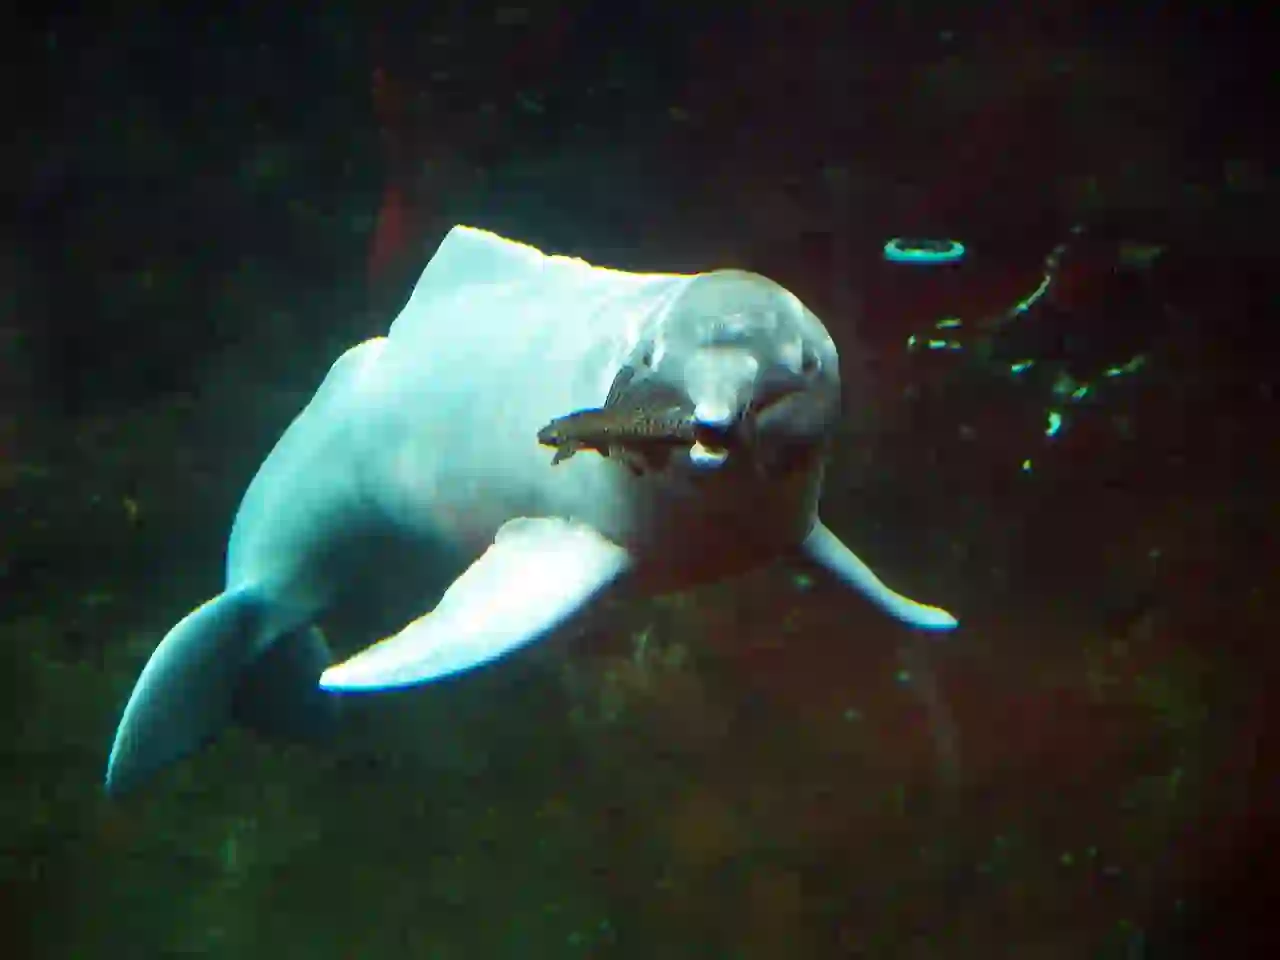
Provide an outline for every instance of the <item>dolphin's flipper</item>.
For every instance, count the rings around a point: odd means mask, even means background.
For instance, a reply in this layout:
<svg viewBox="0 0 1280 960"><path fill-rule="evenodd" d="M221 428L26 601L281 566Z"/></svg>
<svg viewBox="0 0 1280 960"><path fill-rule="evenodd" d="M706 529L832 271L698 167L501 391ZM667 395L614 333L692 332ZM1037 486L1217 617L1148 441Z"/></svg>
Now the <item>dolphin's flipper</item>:
<svg viewBox="0 0 1280 960"><path fill-rule="evenodd" d="M331 690L377 690L424 683L480 666L544 635L572 615L631 565L629 553L588 526L559 518L517 518L503 525L490 548L453 582L433 611L407 625L403 630L324 672L320 685Z"/></svg>
<svg viewBox="0 0 1280 960"><path fill-rule="evenodd" d="M945 610L914 601L892 590L877 577L866 564L819 520L803 542L801 549L804 555L868 598L871 602L891 616L911 626L922 629L939 631L954 629L958 623L957 619Z"/></svg>
<svg viewBox="0 0 1280 960"><path fill-rule="evenodd" d="M136 684L118 727L108 763L105 787L112 793L124 793L167 764L193 751L213 736L232 718L269 735L295 736L321 728L334 705L322 702L328 698L316 688L317 679L330 660L322 635L316 629L300 629L278 639L254 661L263 608L249 590L222 593L193 611L169 631L152 655Z"/></svg>

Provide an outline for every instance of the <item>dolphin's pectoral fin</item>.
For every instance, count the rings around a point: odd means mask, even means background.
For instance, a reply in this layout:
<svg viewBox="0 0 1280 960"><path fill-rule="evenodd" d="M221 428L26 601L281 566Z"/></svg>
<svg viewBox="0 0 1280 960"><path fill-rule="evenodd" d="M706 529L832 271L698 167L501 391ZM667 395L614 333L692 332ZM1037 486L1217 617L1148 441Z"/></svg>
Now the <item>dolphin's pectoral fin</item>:
<svg viewBox="0 0 1280 960"><path fill-rule="evenodd" d="M241 670L252 653L259 606L249 593L242 591L223 593L192 611L170 630L156 648L135 685L116 732L108 764L106 785L109 792L118 793L129 789L160 768L197 748L216 733L228 720Z"/></svg>
<svg viewBox="0 0 1280 960"><path fill-rule="evenodd" d="M333 690L377 690L424 683L480 666L546 634L573 614L631 565L628 552L586 525L559 518L517 518L503 525L489 549L452 583L433 611L409 624L397 634L370 647L345 662L324 671L320 686Z"/></svg>
<svg viewBox="0 0 1280 960"><path fill-rule="evenodd" d="M278 639L243 671L234 693L232 715L236 721L263 736L275 739L301 741L322 739L335 731L339 700L318 687L319 678L332 661L329 647L322 631L314 625L296 630Z"/></svg>
<svg viewBox="0 0 1280 960"><path fill-rule="evenodd" d="M878 578L864 562L860 559L818 520L800 547L804 555L868 598L871 602L890 615L911 626L928 630L950 630L958 625L957 619L945 610L914 601L892 590Z"/></svg>

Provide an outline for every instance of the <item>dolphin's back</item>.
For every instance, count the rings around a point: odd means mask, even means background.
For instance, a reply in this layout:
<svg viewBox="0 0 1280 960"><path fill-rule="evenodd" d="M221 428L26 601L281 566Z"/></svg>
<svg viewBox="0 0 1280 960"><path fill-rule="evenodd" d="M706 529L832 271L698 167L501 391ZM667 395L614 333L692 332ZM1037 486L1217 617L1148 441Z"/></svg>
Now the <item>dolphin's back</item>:
<svg viewBox="0 0 1280 960"><path fill-rule="evenodd" d="M597 523L601 516L583 517L584 510L596 510L606 521L617 509L616 472L596 458L583 458L583 464L552 464L553 453L538 442L538 432L555 418L603 403L623 359L661 314L663 307L690 279L680 275L641 275L595 267L571 258L547 256L534 249L478 230L457 226L446 237L392 327L374 374L361 381L362 430L367 441L377 443L374 460L385 473L377 487L386 512L404 526L437 532L476 551L486 548L503 522L518 516L575 515Z"/></svg>
<svg viewBox="0 0 1280 960"><path fill-rule="evenodd" d="M474 228L454 227L442 242L387 336L356 345L335 362L319 389L266 458L242 500L232 531L228 553L227 588L251 585L304 620L325 605L331 555L341 552L341 537L361 534L369 522L381 521L466 557L484 551L503 522L518 516L583 515L587 503L604 529L620 510L615 472L597 458L552 467L552 453L538 443L538 431L553 419L603 402L623 358L689 278L681 275L635 274L591 266L577 259L547 256L533 248Z"/></svg>
<svg viewBox="0 0 1280 960"><path fill-rule="evenodd" d="M565 336L597 340L613 327L623 334L637 319L620 308L630 301L644 308L686 284L691 277L677 274L633 273L592 265L577 258L547 255L532 247L474 228L458 225L450 230L418 280L407 304L393 324L389 335L402 342L417 341L428 347L466 335L517 337L527 333L539 306L549 307L543 319ZM461 301L467 305L465 328L459 329L449 322ZM513 312L508 305L513 295L522 299L522 309Z"/></svg>

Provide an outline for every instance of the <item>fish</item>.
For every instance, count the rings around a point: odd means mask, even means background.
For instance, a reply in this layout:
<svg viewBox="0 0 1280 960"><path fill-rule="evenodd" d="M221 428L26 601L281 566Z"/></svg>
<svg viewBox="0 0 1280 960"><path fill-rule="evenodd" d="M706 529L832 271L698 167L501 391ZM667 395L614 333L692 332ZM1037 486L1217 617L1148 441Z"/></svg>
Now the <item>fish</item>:
<svg viewBox="0 0 1280 960"><path fill-rule="evenodd" d="M710 447L723 447L723 441L696 420L692 407L674 406L656 409L639 406L607 406L583 409L554 419L538 431L538 443L555 449L552 465L563 462L582 450L593 450L602 456L620 460L636 474L664 466L673 448L690 447L700 443Z"/></svg>

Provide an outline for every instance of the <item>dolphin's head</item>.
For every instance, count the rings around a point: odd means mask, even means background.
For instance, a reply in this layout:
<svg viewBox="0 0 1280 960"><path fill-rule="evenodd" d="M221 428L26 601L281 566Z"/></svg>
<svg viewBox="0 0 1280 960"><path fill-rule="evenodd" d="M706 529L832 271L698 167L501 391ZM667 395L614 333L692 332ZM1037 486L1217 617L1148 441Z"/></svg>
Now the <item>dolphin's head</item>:
<svg viewBox="0 0 1280 960"><path fill-rule="evenodd" d="M733 269L698 274L674 299L622 363L606 404L664 409L679 407L692 411L698 440L689 451L688 463L693 470L714 471L749 465L756 475L768 478L817 467L840 414L840 382L836 347L821 321L785 288L757 274Z"/></svg>

